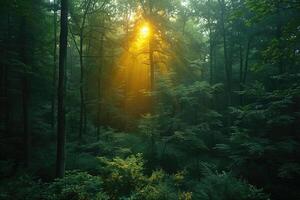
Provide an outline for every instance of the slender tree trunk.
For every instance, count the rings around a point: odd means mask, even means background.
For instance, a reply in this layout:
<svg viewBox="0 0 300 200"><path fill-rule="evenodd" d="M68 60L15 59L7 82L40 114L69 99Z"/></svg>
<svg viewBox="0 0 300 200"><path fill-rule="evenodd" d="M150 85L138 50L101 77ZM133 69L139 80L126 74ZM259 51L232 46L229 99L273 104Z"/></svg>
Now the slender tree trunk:
<svg viewBox="0 0 300 200"><path fill-rule="evenodd" d="M0 97L1 101L0 104L0 108L2 111L0 115L1 117L1 122L3 122L3 132L8 135L9 135L9 107L8 88L8 67L7 63L3 62L3 61L8 60L8 52L10 49L10 13L11 12L7 11L7 25L6 40L7 48L0 52L1 54L1 60L2 60L1 64L0 83Z"/></svg>
<svg viewBox="0 0 300 200"><path fill-rule="evenodd" d="M7 134L7 130L5 127L7 126L6 117L8 111L7 110L7 99L8 101L6 90L7 92L6 85L6 78L7 74L6 72L7 68L5 63L1 63L0 78L1 78L0 83L0 110L3 112L0 112L0 127L4 126L3 127L3 131L1 128L0 132L2 132L2 131L6 134ZM2 50L4 51L0 51L0 54L2 54L1 59L6 60L6 50Z"/></svg>
<svg viewBox="0 0 300 200"><path fill-rule="evenodd" d="M241 43L240 41L239 48L239 53L240 61L239 76L239 90L242 91L243 89L243 77L244 71L243 73L244 69L244 61L243 48ZM239 96L240 104L241 106L243 103L243 95L241 95Z"/></svg>
<svg viewBox="0 0 300 200"><path fill-rule="evenodd" d="M231 72L229 64L228 55L227 38L226 30L225 25L225 1L223 0L219 0L219 2L221 9L221 24L223 41L224 57L225 72L226 76L227 88L227 106L230 106L231 104Z"/></svg>
<svg viewBox="0 0 300 200"><path fill-rule="evenodd" d="M97 90L97 131L96 129L97 135L97 141L99 141L100 137L100 114L101 110L100 112L101 107L100 98L101 94L100 90L101 86L101 80L100 75L101 77L101 72L100 72L101 70L99 69L98 73L97 88L98 92Z"/></svg>
<svg viewBox="0 0 300 200"><path fill-rule="evenodd" d="M213 45L212 32L211 21L209 18L209 42L210 44L209 47L210 45L209 50L209 57L210 73L210 82L211 86L213 83Z"/></svg>
<svg viewBox="0 0 300 200"><path fill-rule="evenodd" d="M227 42L227 34L226 32L225 21L226 5L224 0L218 0L219 4L221 8L221 25L223 41L224 56L224 60L225 72L227 89L226 93L227 99L227 109L230 105L231 107L232 102L231 95L232 97L231 78L232 74L231 63L229 63L229 58ZM227 112L226 111L228 121L227 122L227 127L229 128L231 125L231 118L229 113Z"/></svg>
<svg viewBox="0 0 300 200"><path fill-rule="evenodd" d="M20 46L20 54L21 60L24 65L23 72L23 76L21 81L22 87L21 92L22 90L22 114L24 142L25 156L24 161L25 167L29 167L30 163L31 151L31 133L29 130L29 93L30 93L29 89L29 85L28 72L27 67L30 66L30 59L28 55L28 29L27 20L26 16L22 16L21 21L19 40Z"/></svg>
<svg viewBox="0 0 300 200"><path fill-rule="evenodd" d="M22 99L23 117L23 128L25 147L25 166L28 167L30 166L31 154L31 145L32 137L31 133L29 129L29 88L29 84L26 70L25 70L23 79L22 80Z"/></svg>
<svg viewBox="0 0 300 200"><path fill-rule="evenodd" d="M152 33L152 35L150 35L149 42L149 52L150 70L150 86L151 92L154 92L155 86L155 71L154 52L154 35L155 33L151 23ZM151 124L151 153L153 160L155 156L155 144L154 131L153 124ZM152 0L150 0L149 3L149 15L151 20L152 20L153 14L153 4ZM155 100L153 95L151 98L151 111L153 115L155 112ZM152 123L154 123L153 121Z"/></svg>
<svg viewBox="0 0 300 200"><path fill-rule="evenodd" d="M56 0L54 0L53 5L53 12L54 10L53 19L53 26L54 38L53 55L53 75L52 80L53 94L51 102L51 124L53 131L55 127L55 112L56 94L56 90L57 66L57 5Z"/></svg>
<svg viewBox="0 0 300 200"><path fill-rule="evenodd" d="M79 140L83 139L82 138L83 127L84 113L84 91L83 84L84 74L83 57L83 30L81 27L80 34L80 44L79 48L80 64L80 116L79 133Z"/></svg>
<svg viewBox="0 0 300 200"><path fill-rule="evenodd" d="M91 5L92 0L87 0L87 1L83 17L80 29L80 40L79 49L80 65L80 69L81 73L80 78L80 115L79 134L79 140L82 140L82 136L84 131L84 125L86 118L86 112L84 94L84 70L83 51L84 33L86 21L86 19L90 5Z"/></svg>
<svg viewBox="0 0 300 200"><path fill-rule="evenodd" d="M58 107L57 130L57 147L56 170L56 176L59 177L63 177L65 173L65 143L66 139L65 130L65 109L64 105L65 97L65 90L64 86L65 70L67 54L67 48L68 26L68 0L61 0L61 20L60 24L61 28L60 33L60 37L59 60L59 74L58 79L59 77L58 84Z"/></svg>
<svg viewBox="0 0 300 200"><path fill-rule="evenodd" d="M84 98L84 108L83 123L83 128L82 135L86 135L87 129L87 121L88 123L87 113L88 111L87 110L88 94L88 87L85 87Z"/></svg>
<svg viewBox="0 0 300 200"><path fill-rule="evenodd" d="M212 86L213 82L213 45L212 30L212 24L210 16L208 20L209 32L209 58L210 74L210 83ZM211 0L208 0L208 4L211 5Z"/></svg>
<svg viewBox="0 0 300 200"><path fill-rule="evenodd" d="M100 123L101 105L101 79L102 69L104 65L103 58L104 60L104 54L103 49L104 51L104 44L105 30L103 27L103 31L101 35L100 53L100 59L101 59L100 63L101 63L98 69L98 79L97 84L98 82L97 100L98 109L97 110L97 141L99 141L100 135ZM103 26L104 28L104 24L103 22Z"/></svg>
<svg viewBox="0 0 300 200"><path fill-rule="evenodd" d="M152 33L149 38L149 52L150 76L150 92L154 92L155 71L154 54L154 30L152 26L152 24L153 8L152 1L150 0L149 3L149 18L151 22ZM152 114L154 111L154 96L152 96L151 99L151 109L150 107Z"/></svg>
<svg viewBox="0 0 300 200"><path fill-rule="evenodd" d="M5 117L5 131L8 135L9 134L11 130L10 127L10 108L11 104L10 101L9 94L8 90L10 85L8 79L9 68L6 64L4 67L4 75L3 73L4 78L3 83L5 102L5 112L6 110ZM11 35L10 12L8 12L7 21L7 26L8 30L7 31L7 37L8 51L10 51L12 47L11 46ZM6 55L8 56L8 52L5 53L7 53Z"/></svg>
<svg viewBox="0 0 300 200"><path fill-rule="evenodd" d="M88 106L88 102L89 88L87 84L85 88L84 86L84 108L83 125L83 130L82 135L86 135L88 122L87 114L88 112L87 108ZM88 55L88 50L90 47L89 48L90 42L90 38L88 44L88 45L85 49L85 54ZM85 67L85 72L88 73L88 69L89 68Z"/></svg>

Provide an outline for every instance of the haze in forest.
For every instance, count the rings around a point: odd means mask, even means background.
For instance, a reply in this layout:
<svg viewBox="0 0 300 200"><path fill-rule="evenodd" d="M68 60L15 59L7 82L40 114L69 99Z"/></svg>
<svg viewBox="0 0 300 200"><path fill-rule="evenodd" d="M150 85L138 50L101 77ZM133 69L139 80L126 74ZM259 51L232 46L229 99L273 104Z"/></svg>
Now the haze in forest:
<svg viewBox="0 0 300 200"><path fill-rule="evenodd" d="M300 0L25 0L1 0L0 5L0 200L271 200L296 200L300 199L300 51Z"/></svg>

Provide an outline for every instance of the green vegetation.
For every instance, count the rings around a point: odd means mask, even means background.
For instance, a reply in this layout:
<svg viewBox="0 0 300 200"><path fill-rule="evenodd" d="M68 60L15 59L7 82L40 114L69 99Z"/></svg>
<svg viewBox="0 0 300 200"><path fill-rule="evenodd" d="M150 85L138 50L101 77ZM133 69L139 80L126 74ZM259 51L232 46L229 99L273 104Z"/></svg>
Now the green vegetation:
<svg viewBox="0 0 300 200"><path fill-rule="evenodd" d="M296 0L28 0L1 0L0 5L0 200L270 200L296 200L300 199L300 82L300 2Z"/></svg>

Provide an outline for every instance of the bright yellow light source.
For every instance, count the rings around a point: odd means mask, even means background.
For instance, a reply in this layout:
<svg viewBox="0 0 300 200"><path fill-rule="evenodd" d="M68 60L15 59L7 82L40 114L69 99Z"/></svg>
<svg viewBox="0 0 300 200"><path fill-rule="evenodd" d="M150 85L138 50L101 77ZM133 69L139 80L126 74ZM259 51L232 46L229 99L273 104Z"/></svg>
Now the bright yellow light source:
<svg viewBox="0 0 300 200"><path fill-rule="evenodd" d="M149 26L145 25L141 27L140 31L140 35L143 37L145 37L149 36L150 32L150 30Z"/></svg>

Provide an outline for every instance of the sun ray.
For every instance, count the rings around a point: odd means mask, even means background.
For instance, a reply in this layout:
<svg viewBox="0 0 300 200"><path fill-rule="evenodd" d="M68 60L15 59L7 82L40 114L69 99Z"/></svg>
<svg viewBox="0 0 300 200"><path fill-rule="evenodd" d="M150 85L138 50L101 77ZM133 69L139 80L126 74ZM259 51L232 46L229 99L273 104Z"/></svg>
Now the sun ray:
<svg viewBox="0 0 300 200"><path fill-rule="evenodd" d="M149 112L151 108L152 97L148 96L151 89L151 81L150 62L149 58L150 46L150 41L154 36L154 29L149 22L145 21L141 21L136 24L131 39L128 43L128 49L124 50L117 61L116 66L111 84L112 90L113 92L113 88L121 88L122 92L122 99L120 103L123 111L132 116L138 117L142 114ZM161 70L162 73L166 71L166 66L161 62L156 62L156 68ZM155 60L165 60L164 56L160 53L156 52L153 55ZM166 46L163 42L159 42L162 43L159 47L164 47Z"/></svg>

